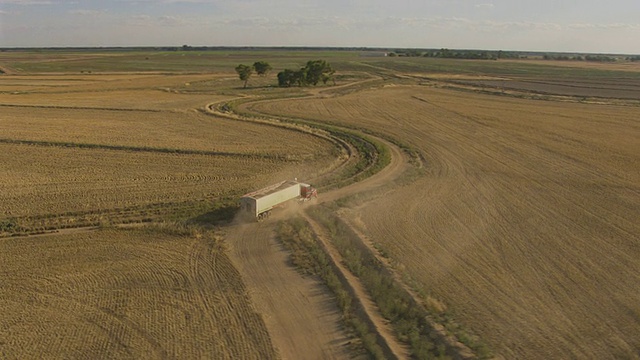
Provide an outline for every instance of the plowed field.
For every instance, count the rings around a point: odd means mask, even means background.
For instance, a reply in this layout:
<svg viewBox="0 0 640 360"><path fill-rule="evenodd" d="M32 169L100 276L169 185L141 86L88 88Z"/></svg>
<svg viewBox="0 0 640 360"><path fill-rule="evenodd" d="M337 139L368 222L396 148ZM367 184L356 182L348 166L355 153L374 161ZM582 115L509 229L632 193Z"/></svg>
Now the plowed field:
<svg viewBox="0 0 640 360"><path fill-rule="evenodd" d="M640 251L638 234L640 230L640 113L637 107L574 104L516 99L414 86L396 86L350 94L343 97L255 104L250 108L259 112L298 117L368 129L398 139L420 150L425 158L426 176L362 207L357 215L367 235L382 246L395 262L429 294L445 302L460 320L487 341L496 353L507 358L635 358L640 348Z"/></svg>
<svg viewBox="0 0 640 360"><path fill-rule="evenodd" d="M208 235L201 236L171 235L158 231L105 230L65 236L7 239L0 242L2 286L0 290L0 356L4 359L82 358L157 359L176 358L241 359L268 359L276 356L264 323L249 303L245 288L239 274L231 264L218 240Z"/></svg>

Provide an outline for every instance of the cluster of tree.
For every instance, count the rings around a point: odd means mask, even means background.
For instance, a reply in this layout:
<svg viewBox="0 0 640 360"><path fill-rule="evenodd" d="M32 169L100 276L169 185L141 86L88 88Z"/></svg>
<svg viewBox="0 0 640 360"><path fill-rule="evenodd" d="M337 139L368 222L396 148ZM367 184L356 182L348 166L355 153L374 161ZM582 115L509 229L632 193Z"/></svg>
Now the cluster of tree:
<svg viewBox="0 0 640 360"><path fill-rule="evenodd" d="M543 57L544 60L548 60L571 61L580 61L603 62L614 62L618 60L614 57L601 55L585 55L587 56L576 55L572 56L559 54L544 54Z"/></svg>
<svg viewBox="0 0 640 360"><path fill-rule="evenodd" d="M248 82L254 71L260 76L266 76L272 68L270 64L264 61L259 61L250 66L244 64L240 64L234 68L239 76L240 80L244 81L244 88L246 88Z"/></svg>
<svg viewBox="0 0 640 360"><path fill-rule="evenodd" d="M544 60L549 60L570 61L583 61L584 59L583 57L579 55L573 56L554 54L544 54L543 57Z"/></svg>
<svg viewBox="0 0 640 360"><path fill-rule="evenodd" d="M290 87L294 85L302 86L311 85L316 85L321 81L325 84L331 79L334 72L330 64L323 60L310 60L304 67L297 70L286 69L277 75L278 81L278 85L281 87Z"/></svg>
<svg viewBox="0 0 640 360"><path fill-rule="evenodd" d="M449 58L458 59L470 59L493 60L508 58L519 58L520 56L516 53L497 51L460 50L452 50L443 48L439 50L432 50L420 51L416 49L398 50L388 53L388 56L421 57Z"/></svg>
<svg viewBox="0 0 640 360"><path fill-rule="evenodd" d="M403 50L397 50L390 52L387 53L387 56L394 57L398 56L401 57L420 57L424 55L424 52L421 51L417 49L405 49Z"/></svg>
<svg viewBox="0 0 640 360"><path fill-rule="evenodd" d="M640 56L630 56L626 58L627 61L631 61L633 62L640 61Z"/></svg>
<svg viewBox="0 0 640 360"><path fill-rule="evenodd" d="M604 62L615 62L618 60L614 57L599 55L586 55L584 58L585 61Z"/></svg>

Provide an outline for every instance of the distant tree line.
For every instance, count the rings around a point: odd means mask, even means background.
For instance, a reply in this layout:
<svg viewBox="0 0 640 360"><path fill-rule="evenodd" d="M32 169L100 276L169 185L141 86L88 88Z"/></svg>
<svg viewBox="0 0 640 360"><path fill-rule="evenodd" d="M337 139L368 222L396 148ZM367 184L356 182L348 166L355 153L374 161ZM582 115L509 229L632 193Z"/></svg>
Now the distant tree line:
<svg viewBox="0 0 640 360"><path fill-rule="evenodd" d="M425 50L411 49L397 50L388 53L388 56L395 57L395 56L406 57L426 57L441 58L464 59L471 59L492 60L512 58L521 58L517 53L507 52L501 50L497 51L463 50L452 50L445 48L438 50Z"/></svg>
<svg viewBox="0 0 640 360"><path fill-rule="evenodd" d="M579 55L575 55L571 56L563 54L544 54L543 57L544 60L572 61L579 61L602 62L616 62L618 58L609 56L601 55L584 55L586 56Z"/></svg>

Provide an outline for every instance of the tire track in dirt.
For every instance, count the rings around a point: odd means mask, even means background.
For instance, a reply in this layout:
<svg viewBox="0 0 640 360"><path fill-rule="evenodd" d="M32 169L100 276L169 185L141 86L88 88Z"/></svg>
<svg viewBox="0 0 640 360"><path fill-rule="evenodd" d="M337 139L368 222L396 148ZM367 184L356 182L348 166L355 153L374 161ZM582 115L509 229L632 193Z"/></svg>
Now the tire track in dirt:
<svg viewBox="0 0 640 360"><path fill-rule="evenodd" d="M403 172L409 168L408 157L400 148L386 140L377 137L376 140L382 143L390 152L390 163L384 168L372 176L353 184L348 185L338 189L332 190L319 196L317 200L319 204L331 202L339 199L343 197L374 190L382 188L401 176Z"/></svg>
<svg viewBox="0 0 640 360"><path fill-rule="evenodd" d="M258 312L262 314L274 344L281 358L286 359L347 359L351 357L348 346L349 341L340 324L340 314L332 298L316 279L301 276L292 266L289 261L289 254L275 239L275 222L270 220L262 223L236 224L229 227L225 238L230 249L229 253L235 268L239 271L248 289L250 297Z"/></svg>

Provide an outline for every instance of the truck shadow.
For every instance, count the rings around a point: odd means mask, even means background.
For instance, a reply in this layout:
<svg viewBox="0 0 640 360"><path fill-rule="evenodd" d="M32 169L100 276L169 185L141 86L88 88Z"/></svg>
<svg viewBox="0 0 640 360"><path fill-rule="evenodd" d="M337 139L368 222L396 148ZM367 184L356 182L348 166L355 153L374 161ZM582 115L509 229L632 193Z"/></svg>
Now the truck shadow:
<svg viewBox="0 0 640 360"><path fill-rule="evenodd" d="M204 226L211 225L215 225L219 226L231 224L235 218L239 210L239 205L227 205L225 206L219 207L211 211L197 216L189 219L187 222L190 224L195 224Z"/></svg>

